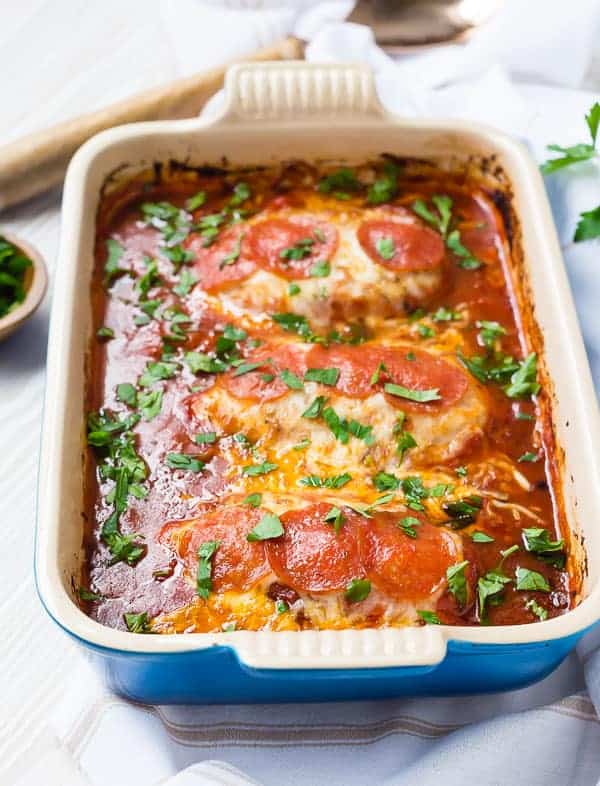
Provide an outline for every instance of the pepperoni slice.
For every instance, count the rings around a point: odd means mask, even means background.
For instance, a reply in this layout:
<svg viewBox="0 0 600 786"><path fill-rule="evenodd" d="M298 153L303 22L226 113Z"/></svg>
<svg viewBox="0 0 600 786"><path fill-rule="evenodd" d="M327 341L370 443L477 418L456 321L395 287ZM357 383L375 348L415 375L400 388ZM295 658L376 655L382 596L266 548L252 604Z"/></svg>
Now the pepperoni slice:
<svg viewBox="0 0 600 786"><path fill-rule="evenodd" d="M439 267L444 258L445 252L444 244L440 235L425 225L417 218L402 208L397 208L392 211L387 211L380 217L364 221L358 229L357 236L361 246L373 261L391 270L406 272L428 271Z"/></svg>
<svg viewBox="0 0 600 786"><path fill-rule="evenodd" d="M266 558L263 542L248 542L246 536L264 515L264 511L238 506L231 506L208 512L195 519L170 522L164 525L159 535L159 542L173 549L183 561L192 574L196 576L198 561L197 552L202 543L217 540L220 544L212 559L212 582L214 591L237 590L246 590L254 585L270 571Z"/></svg>
<svg viewBox="0 0 600 786"><path fill-rule="evenodd" d="M244 360L249 363L260 362L265 364L256 369L242 374L236 373L240 367L232 369L221 377L220 382L229 392L237 398L244 398L262 401L267 401L277 399L290 392L290 388L281 378L280 373L285 369L302 378L306 368L304 359L305 353L302 347L289 343L276 345L267 343L262 345L251 355Z"/></svg>
<svg viewBox="0 0 600 786"><path fill-rule="evenodd" d="M343 590L354 579L364 575L359 556L357 535L360 516L349 509L343 510L344 522L337 535L333 526L324 521L325 516L330 512L333 506L326 503L320 503L300 510L288 511L280 517L285 530L284 536L268 542L266 548L269 561L274 571L282 582L296 590L316 593Z"/></svg>
<svg viewBox="0 0 600 786"><path fill-rule="evenodd" d="M233 227L223 230L215 242L208 246L204 245L206 241L201 235L195 234L189 236L185 243L186 249L194 254L194 269L202 289L209 292L224 289L250 276L256 269L256 264L247 252L246 234L242 225L234 225Z"/></svg>
<svg viewBox="0 0 600 786"><path fill-rule="evenodd" d="M336 250L338 242L337 230L326 222L307 216L289 218L269 218L253 225L248 234L247 243L250 256L260 265L291 280L309 277L313 268L317 263L330 261Z"/></svg>
<svg viewBox="0 0 600 786"><path fill-rule="evenodd" d="M364 570L375 587L395 599L405 601L418 601L426 598L436 591L445 580L447 567L459 561L459 550L453 537L448 531L434 526L421 519L422 523L414 528L417 534L416 539L407 535L398 524L406 514L385 512L377 515L360 529L360 553ZM411 518L416 516L410 512Z"/></svg>
<svg viewBox="0 0 600 786"><path fill-rule="evenodd" d="M434 411L451 406L460 400L468 389L469 379L462 369L430 353L409 346L393 347L316 346L310 350L305 362L308 368L333 367L338 368L340 373L336 388L349 396L364 398L382 389L385 383L391 382L413 391L438 389L440 399L429 403L422 403L389 394L385 396L391 404L414 412ZM379 369L378 379L375 383L371 382Z"/></svg>

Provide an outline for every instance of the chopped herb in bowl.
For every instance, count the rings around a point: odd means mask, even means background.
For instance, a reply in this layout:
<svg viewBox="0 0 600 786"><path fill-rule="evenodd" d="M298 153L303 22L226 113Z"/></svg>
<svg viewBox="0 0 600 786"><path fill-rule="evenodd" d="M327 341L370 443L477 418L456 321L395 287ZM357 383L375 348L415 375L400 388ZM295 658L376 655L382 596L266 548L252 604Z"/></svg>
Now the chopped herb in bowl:
<svg viewBox="0 0 600 786"><path fill-rule="evenodd" d="M27 271L32 267L32 261L19 248L0 234L0 319L7 315L22 303L25 299L28 283Z"/></svg>

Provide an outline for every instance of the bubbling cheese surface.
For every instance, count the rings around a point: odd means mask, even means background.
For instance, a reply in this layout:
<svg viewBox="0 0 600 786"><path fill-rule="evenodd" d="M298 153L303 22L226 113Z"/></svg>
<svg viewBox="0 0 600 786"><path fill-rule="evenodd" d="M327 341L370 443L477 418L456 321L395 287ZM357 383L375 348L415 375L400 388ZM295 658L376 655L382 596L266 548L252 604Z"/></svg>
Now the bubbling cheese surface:
<svg viewBox="0 0 600 786"><path fill-rule="evenodd" d="M82 580L84 609L102 623L138 632L173 633L242 630L336 629L431 624L499 624L531 622L561 613L571 605L559 500L554 507L550 490L553 444L542 419L544 393L536 387L535 359L527 356L507 276L511 258L502 217L481 184L418 165L380 161L351 169L300 164L242 172L166 169L105 197L99 212L93 304L98 340L92 345L88 437L92 474L88 560ZM488 575L502 575L503 585L488 597L483 593Z"/></svg>

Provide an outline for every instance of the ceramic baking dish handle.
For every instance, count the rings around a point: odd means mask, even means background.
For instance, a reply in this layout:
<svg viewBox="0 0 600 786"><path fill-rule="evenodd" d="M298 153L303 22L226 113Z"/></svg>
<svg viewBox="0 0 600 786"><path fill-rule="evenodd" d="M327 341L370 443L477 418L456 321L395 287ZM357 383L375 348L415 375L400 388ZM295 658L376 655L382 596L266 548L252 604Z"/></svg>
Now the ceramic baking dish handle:
<svg viewBox="0 0 600 786"><path fill-rule="evenodd" d="M378 99L371 70L363 65L309 64L302 61L255 64L251 63L232 66L227 73L225 81L225 110L220 122L251 121L292 121L301 119L304 124L313 120L322 124L326 120L378 118L386 114Z"/></svg>
<svg viewBox="0 0 600 786"><path fill-rule="evenodd" d="M337 631L331 630L291 632L240 632L231 634L230 645L243 665L255 669L346 669L407 666L432 668L441 663L446 654L446 641L441 629L435 626Z"/></svg>

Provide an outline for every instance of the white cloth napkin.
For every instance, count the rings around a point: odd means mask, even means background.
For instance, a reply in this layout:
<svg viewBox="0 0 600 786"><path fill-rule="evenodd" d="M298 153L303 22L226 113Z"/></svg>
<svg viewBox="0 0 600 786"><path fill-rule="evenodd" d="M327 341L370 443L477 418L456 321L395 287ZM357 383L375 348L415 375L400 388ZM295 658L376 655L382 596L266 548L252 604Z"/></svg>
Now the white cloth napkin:
<svg viewBox="0 0 600 786"><path fill-rule="evenodd" d="M333 786L358 786L367 783L395 786L464 786L465 781L490 786L526 783L530 786L593 786L600 776L600 725L595 708L600 706L600 633L591 633L573 655L549 678L528 689L500 695L441 699L408 699L344 704L200 707L139 707L107 693L83 658L79 672L70 676L68 690L31 757L34 766L14 782L19 786L158 786L312 786L325 782ZM315 61L363 61L374 67L379 93L387 107L403 115L455 116L486 122L525 139L540 161L548 142L573 143L586 138L583 114L593 99L580 93L523 85L523 79L577 87L587 67L600 15L598 0L576 0L566 8L562 0L507 0L503 10L465 46L447 46L421 56L393 61L375 46L369 29L341 22L353 3L340 0L319 3L245 2L262 9L241 11L192 0L162 0L164 26L174 39L178 73L186 74L266 44L290 30L311 39L306 58ZM571 244L577 214L600 203L600 170L584 166L548 180L549 192L597 384L600 384L600 286L598 243Z"/></svg>

